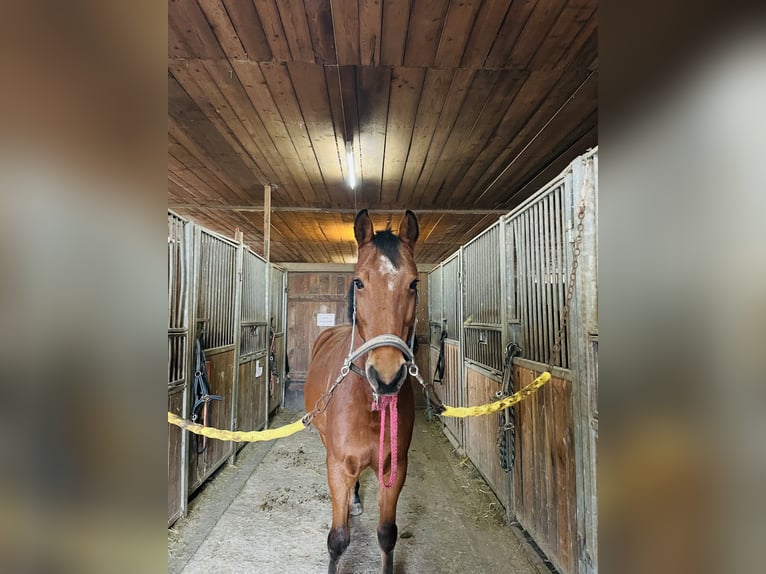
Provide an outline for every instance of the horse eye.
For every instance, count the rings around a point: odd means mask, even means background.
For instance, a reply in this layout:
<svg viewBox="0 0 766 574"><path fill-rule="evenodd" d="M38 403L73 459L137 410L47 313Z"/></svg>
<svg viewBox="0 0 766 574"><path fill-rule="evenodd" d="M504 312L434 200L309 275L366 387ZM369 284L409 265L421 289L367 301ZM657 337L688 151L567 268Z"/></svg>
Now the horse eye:
<svg viewBox="0 0 766 574"><path fill-rule="evenodd" d="M357 289L363 289L364 287L364 286L363 282L359 279L354 279L354 284Z"/></svg>
<svg viewBox="0 0 766 574"><path fill-rule="evenodd" d="M412 281L409 288L412 290L416 290L419 282L419 280L415 279L417 280Z"/></svg>

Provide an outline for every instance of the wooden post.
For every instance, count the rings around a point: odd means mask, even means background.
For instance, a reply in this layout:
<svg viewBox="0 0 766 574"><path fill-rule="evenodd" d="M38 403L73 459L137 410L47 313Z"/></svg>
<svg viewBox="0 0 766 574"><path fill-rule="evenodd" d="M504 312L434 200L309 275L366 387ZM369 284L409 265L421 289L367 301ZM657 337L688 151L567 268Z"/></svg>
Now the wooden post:
<svg viewBox="0 0 766 574"><path fill-rule="evenodd" d="M270 262L270 231L271 223L270 225L271 217L271 184L266 184L264 187L264 247L263 251L266 262Z"/></svg>
<svg viewBox="0 0 766 574"><path fill-rule="evenodd" d="M270 290L271 286L270 275L270 244L271 212L271 197L272 185L267 183L264 187L264 244L263 255L266 262L265 271L264 284L265 306L266 332L268 335L271 323L270 319L271 313ZM267 372L265 382L265 394L264 407L265 411L264 424L264 429L269 429L269 379L270 375L268 371L268 351L267 349L265 368Z"/></svg>

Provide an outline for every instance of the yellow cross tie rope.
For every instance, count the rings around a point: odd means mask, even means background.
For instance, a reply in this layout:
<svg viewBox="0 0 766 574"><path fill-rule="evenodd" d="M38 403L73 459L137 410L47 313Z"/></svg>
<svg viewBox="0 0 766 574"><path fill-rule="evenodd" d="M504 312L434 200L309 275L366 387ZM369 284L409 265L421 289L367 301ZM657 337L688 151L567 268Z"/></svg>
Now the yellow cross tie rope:
<svg viewBox="0 0 766 574"><path fill-rule="evenodd" d="M307 428L301 419L282 427L260 431L234 431L218 429L201 425L184 419L168 411L168 419L169 423L193 433L214 439L237 442L251 442L268 441L289 436ZM530 384L507 398L487 404L473 407L453 407L445 405L445 409L440 415L460 418L485 415L493 413L509 407L527 398L550 380L551 376L550 372L544 372Z"/></svg>
<svg viewBox="0 0 766 574"><path fill-rule="evenodd" d="M471 407L453 407L445 405L445 409L439 416L445 416L463 418L473 416L479 416L493 413L509 407L525 399L536 391L550 380L551 376L550 372L544 372L539 376L530 384L519 391L508 397L499 401L483 405Z"/></svg>
<svg viewBox="0 0 766 574"><path fill-rule="evenodd" d="M168 422L190 432L210 438L227 441L240 442L252 442L267 441L286 437L296 433L306 428L301 420L296 421L285 426L261 431L234 431L218 429L197 424L184 419L172 413L168 412Z"/></svg>

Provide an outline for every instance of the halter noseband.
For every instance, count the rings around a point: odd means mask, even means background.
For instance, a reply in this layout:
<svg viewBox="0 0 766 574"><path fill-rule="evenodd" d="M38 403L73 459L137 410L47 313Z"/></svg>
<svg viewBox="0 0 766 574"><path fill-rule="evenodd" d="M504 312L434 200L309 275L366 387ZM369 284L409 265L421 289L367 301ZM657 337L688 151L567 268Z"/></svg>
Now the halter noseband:
<svg viewBox="0 0 766 574"><path fill-rule="evenodd" d="M369 381L367 377L366 372L355 365L354 361L365 354L375 349L386 346L391 346L396 348L402 352L405 358L409 374L414 375L417 371L417 367L414 363L414 342L417 323L417 315L412 326L412 331L408 343L396 335L390 334L379 335L366 340L358 349L354 350L354 341L357 324L356 291L356 283L353 284L352 321L351 342L348 356L346 358L341 372L350 370ZM415 306L417 310L418 298L418 293L416 288L415 293Z"/></svg>

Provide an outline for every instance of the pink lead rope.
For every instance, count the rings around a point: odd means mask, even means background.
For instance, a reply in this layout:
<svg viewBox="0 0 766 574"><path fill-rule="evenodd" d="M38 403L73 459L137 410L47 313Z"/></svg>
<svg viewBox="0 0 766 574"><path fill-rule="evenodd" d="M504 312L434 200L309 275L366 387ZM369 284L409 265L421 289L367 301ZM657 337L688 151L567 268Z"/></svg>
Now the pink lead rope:
<svg viewBox="0 0 766 574"><path fill-rule="evenodd" d="M372 411L381 411L379 451L379 468L378 473L379 483L386 488L391 488L396 480L398 452L398 420L397 395L384 395L379 397L379 404L373 401L372 406ZM388 482L384 482L384 459L385 461L384 449L386 425L386 409L388 408L391 424L390 437L391 447L391 470Z"/></svg>

